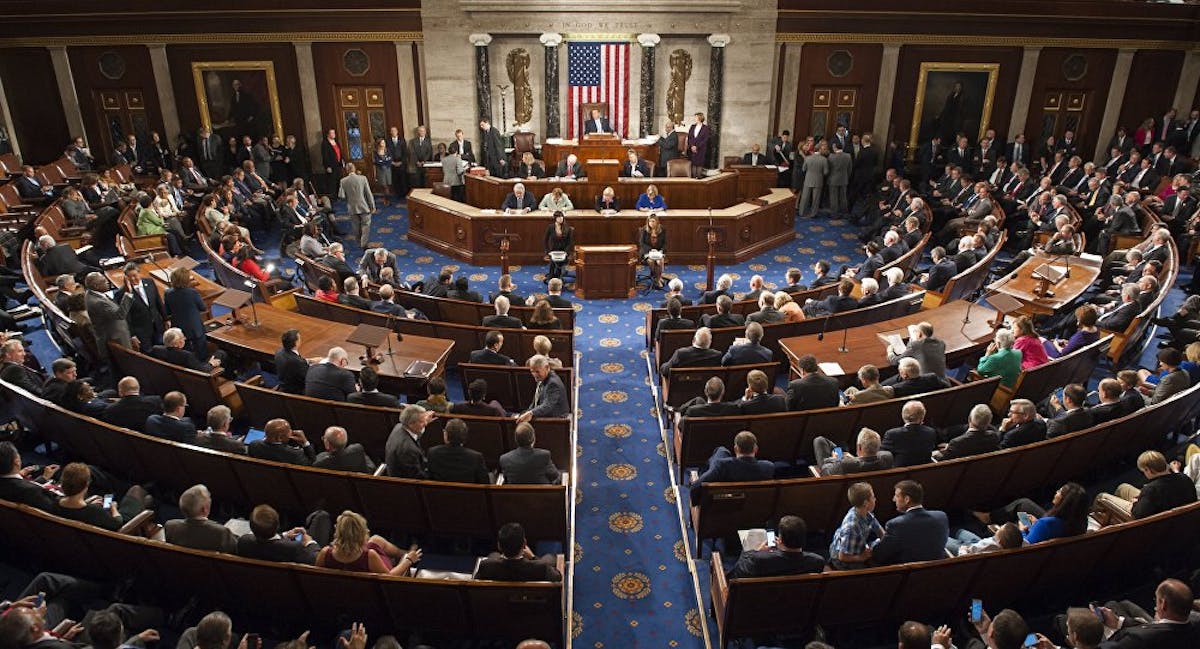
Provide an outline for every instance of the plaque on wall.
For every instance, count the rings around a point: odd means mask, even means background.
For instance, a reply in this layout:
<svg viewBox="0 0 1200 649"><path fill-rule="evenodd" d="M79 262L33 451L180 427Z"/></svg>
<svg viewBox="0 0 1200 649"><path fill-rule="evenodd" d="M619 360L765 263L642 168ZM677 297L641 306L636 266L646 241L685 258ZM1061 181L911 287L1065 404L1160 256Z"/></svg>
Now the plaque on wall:
<svg viewBox="0 0 1200 649"><path fill-rule="evenodd" d="M1088 65L1087 58L1081 53L1074 53L1065 59L1062 66L1062 71L1065 78L1069 81L1075 82L1080 80L1086 75Z"/></svg>
<svg viewBox="0 0 1200 649"><path fill-rule="evenodd" d="M98 64L101 74L108 79L113 80L117 80L122 79L126 72L126 63L124 59L118 52L109 50L101 54L99 58Z"/></svg>
<svg viewBox="0 0 1200 649"><path fill-rule="evenodd" d="M369 69L370 65L370 59L368 54L362 49L354 48L346 51L343 56L343 66L347 73L353 76L364 76Z"/></svg>
<svg viewBox="0 0 1200 649"><path fill-rule="evenodd" d="M848 50L836 50L830 54L827 60L827 70L832 77L844 77L852 70L853 64L853 57Z"/></svg>

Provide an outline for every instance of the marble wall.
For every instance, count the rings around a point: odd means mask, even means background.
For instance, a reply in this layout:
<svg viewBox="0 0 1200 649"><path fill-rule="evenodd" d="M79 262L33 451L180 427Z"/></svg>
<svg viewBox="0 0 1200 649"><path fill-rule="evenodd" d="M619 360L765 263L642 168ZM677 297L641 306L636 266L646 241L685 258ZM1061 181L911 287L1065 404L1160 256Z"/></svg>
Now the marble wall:
<svg viewBox="0 0 1200 649"><path fill-rule="evenodd" d="M610 0L603 2L544 0L525 7L491 0L424 0L422 7L425 73L429 97L429 123L434 139L450 137L455 127L470 131L477 122L472 46L467 37L474 33L489 33L493 39L489 47L493 118L500 120L500 97L496 84L509 84L505 61L510 50L523 46L531 55L529 76L534 98L533 116L528 127L542 139L546 131L544 104L544 48L537 38L544 32L562 33L566 40L559 48L561 118L564 136L567 128L566 101L567 96L566 41L618 39L631 42L630 118L628 132L636 137L641 123L638 108L642 49L635 39L638 33L657 33L661 37L656 56L653 122L646 131L657 134L667 117L666 94L670 78L669 54L677 48L690 52L694 66L686 88L684 112L688 124L692 113L705 112L708 101L710 46L705 38L716 32L730 35L725 54L723 118L721 128L721 155L742 155L753 142L764 142L770 130L772 75L775 53L774 36L777 8L776 0L693 0L685 5L647 0ZM511 87L507 95L508 128L513 121L513 96Z"/></svg>

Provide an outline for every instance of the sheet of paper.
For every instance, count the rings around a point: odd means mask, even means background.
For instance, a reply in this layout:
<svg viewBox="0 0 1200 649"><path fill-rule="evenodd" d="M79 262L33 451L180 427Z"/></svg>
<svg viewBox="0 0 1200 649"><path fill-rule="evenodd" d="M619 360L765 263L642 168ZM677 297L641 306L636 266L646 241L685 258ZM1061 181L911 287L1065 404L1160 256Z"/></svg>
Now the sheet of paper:
<svg viewBox="0 0 1200 649"><path fill-rule="evenodd" d="M846 373L840 364L836 362L822 362L818 364L820 369L826 376L841 376Z"/></svg>

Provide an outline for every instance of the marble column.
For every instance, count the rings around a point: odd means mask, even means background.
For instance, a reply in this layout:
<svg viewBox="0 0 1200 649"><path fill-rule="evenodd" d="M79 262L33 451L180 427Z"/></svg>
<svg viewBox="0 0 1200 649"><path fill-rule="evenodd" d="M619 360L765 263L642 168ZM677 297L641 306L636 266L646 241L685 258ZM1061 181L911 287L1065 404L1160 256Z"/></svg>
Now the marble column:
<svg viewBox="0 0 1200 649"><path fill-rule="evenodd" d="M0 125L4 126L7 130L9 138L9 144L14 154L21 160L21 153L17 135L15 131L2 78L0 80Z"/></svg>
<svg viewBox="0 0 1200 649"><path fill-rule="evenodd" d="M724 78L723 69L725 48L731 40L729 34L712 34L706 38L711 47L709 85L708 89L707 122L712 130L708 146L708 157L706 168L721 168L720 143L722 108L724 100L723 93L723 84Z"/></svg>
<svg viewBox="0 0 1200 649"><path fill-rule="evenodd" d="M1093 154L1093 160L1106 160L1105 150L1108 140L1116 130L1119 120L1123 100L1130 75L1133 59L1137 50L1133 48L1123 48L1119 50L1112 74L1100 128L1098 134L1096 148Z"/></svg>
<svg viewBox="0 0 1200 649"><path fill-rule="evenodd" d="M1041 48L1040 46L1025 46L1023 52L1022 61L1019 73L1016 97L1008 130L1010 141L1016 134L1025 132L1030 106L1030 99L1036 74Z"/></svg>
<svg viewBox="0 0 1200 649"><path fill-rule="evenodd" d="M544 110L546 132L544 138L560 138L561 124L560 126L561 112L559 90L559 47L563 39L560 33L547 32L540 35L539 39L544 47Z"/></svg>
<svg viewBox="0 0 1200 649"><path fill-rule="evenodd" d="M782 81L780 86L779 111L775 118L772 137L784 130L793 131L793 135L799 135L795 125L797 98L799 83L799 72L802 56L802 46L797 43L782 43L777 46L778 56L783 57Z"/></svg>
<svg viewBox="0 0 1200 649"><path fill-rule="evenodd" d="M1193 50L1185 53L1185 57L1182 66L1178 85L1171 105L1177 108L1180 119L1186 119L1189 111L1193 108L1192 104L1200 81L1200 50ZM1189 152L1181 152L1183 156Z"/></svg>
<svg viewBox="0 0 1200 649"><path fill-rule="evenodd" d="M324 126L321 121L320 107L317 101L318 93L315 74L315 66L311 42L295 42L294 46L298 75L300 82L300 92L304 130L303 138L299 138L306 148L311 171L323 171L320 143L324 137L325 127L332 127L335 120L333 115L328 116L330 123Z"/></svg>
<svg viewBox="0 0 1200 649"><path fill-rule="evenodd" d="M165 44L152 44L147 46L150 55L157 93L161 109L163 123L162 124L164 140L171 142L181 131L176 102L165 49Z"/></svg>
<svg viewBox="0 0 1200 649"><path fill-rule="evenodd" d="M651 128L655 128L653 124L653 114L655 99L655 59L656 47L661 39L658 34L650 33L639 34L637 39L642 48L641 75L641 91L639 95L639 137L646 137Z"/></svg>
<svg viewBox="0 0 1200 649"><path fill-rule="evenodd" d="M891 119L891 111L894 97L900 46L893 44L884 44L880 69L879 84L876 101L873 126L874 141L878 147L887 142L889 135L888 130ZM890 134L894 138L898 134Z"/></svg>
<svg viewBox="0 0 1200 649"><path fill-rule="evenodd" d="M78 136L86 136L84 124L66 47L48 47L67 124L72 138Z"/></svg>
<svg viewBox="0 0 1200 649"><path fill-rule="evenodd" d="M387 126L398 126L402 135L409 137L415 130L416 126L422 123L421 116L424 112L418 108L417 88L420 82L419 71L414 67L412 42L406 41L395 41L394 45L396 53L400 92L401 114L398 120L393 116L392 123ZM452 138L452 134L438 133L435 137Z"/></svg>
<svg viewBox="0 0 1200 649"><path fill-rule="evenodd" d="M475 48L475 70L477 119L482 120L486 119L496 127L503 129L503 125L492 122L490 70L488 46L492 40L492 35L485 33L475 33L468 36L469 40Z"/></svg>

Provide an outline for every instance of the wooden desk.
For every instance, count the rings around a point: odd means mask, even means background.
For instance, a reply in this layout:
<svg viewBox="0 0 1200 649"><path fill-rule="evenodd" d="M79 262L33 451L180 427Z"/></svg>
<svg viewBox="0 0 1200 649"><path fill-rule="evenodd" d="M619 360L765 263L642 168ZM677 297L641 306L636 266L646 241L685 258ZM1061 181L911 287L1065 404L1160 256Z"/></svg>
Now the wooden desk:
<svg viewBox="0 0 1200 649"><path fill-rule="evenodd" d="M169 260L165 260L157 265L149 262L138 265L143 279L152 279L158 289L161 297L170 286L169 281L163 277L169 273L171 265ZM192 287L199 292L204 303L211 309L212 303L225 289L215 282L192 270L190 272L192 279ZM105 271L113 286L120 287L124 285L123 269L119 267Z"/></svg>
<svg viewBox="0 0 1200 649"><path fill-rule="evenodd" d="M918 312L907 316L845 330L847 353L838 351L842 344L843 331L827 331L822 341L816 334L780 339L780 345L790 364L793 377L797 374L798 358L805 354L814 354L819 362L836 362L841 366L843 374L829 373L845 386L852 382L858 369L864 364L874 364L885 376L895 371L888 359L886 344L880 337L895 333L908 339L907 327L924 321L933 324L935 336L945 342L948 366L982 351L993 338L993 328L987 321L996 317L993 310L975 305L970 309L970 322L963 323L970 302L958 300L933 309Z"/></svg>
<svg viewBox="0 0 1200 649"><path fill-rule="evenodd" d="M545 255L544 236L551 219L549 211L519 215L502 215L496 209L484 210L433 194L431 190L415 189L407 199L410 218L409 240L472 265L499 265L499 249L492 239L493 234L504 232L517 233L522 239L513 242L509 254L510 263L519 264L541 264ZM715 247L718 264L736 264L793 240L796 196L788 189L773 189L754 203L737 203L730 207L711 211L712 224L723 231L724 237ZM636 230L645 223L646 214L627 209L612 216L603 216L591 209L577 209L567 213L568 222L575 228L575 244L591 245L637 243ZM709 211L702 209L672 209L663 214L661 222L668 235L668 254L671 264L705 264L707 243L700 227L709 225Z"/></svg>
<svg viewBox="0 0 1200 649"><path fill-rule="evenodd" d="M623 163L626 159L628 150L632 148L638 153L639 157L657 165L659 157L657 141L648 145L632 140L622 141L616 138L601 140L576 140L554 139L542 143L542 157L548 173L553 174L557 168L557 164L571 154L575 154L581 164L586 165L587 160L604 158L615 159Z"/></svg>
<svg viewBox="0 0 1200 649"><path fill-rule="evenodd" d="M988 291L1006 294L1022 302L1024 306L1016 312L1028 315L1052 315L1065 306L1071 304L1095 282L1101 271L1101 262L1074 256L1065 259L1061 256L1049 255L1039 251L1011 273L987 286ZM1033 271L1043 264L1052 262L1057 269L1069 266L1070 276L1062 278L1059 282L1051 286L1050 291L1054 294L1039 297L1033 293L1039 281L1033 275Z"/></svg>
<svg viewBox="0 0 1200 649"><path fill-rule="evenodd" d="M324 357L332 346L340 346L347 350L349 362L346 368L357 373L362 367L359 357L364 351L362 347L345 342L356 325L328 321L260 303L256 305L259 328L251 329L239 324L229 325L225 317L209 321L208 338L232 353L270 362L279 348L281 333L294 328L301 331L301 348L297 351L306 358ZM415 359L438 363L434 376L442 376L447 358L454 342L447 340L405 334L403 341L397 342L392 338L393 357L387 356L387 345L375 351L383 356L383 362L374 367L380 375L381 390L424 396L427 379L404 378L403 372ZM249 307L243 307L238 314L252 322L254 317Z"/></svg>
<svg viewBox="0 0 1200 649"><path fill-rule="evenodd" d="M623 299L632 298L636 292L634 285L637 256L637 246L630 244L622 245L579 245L575 246L576 256L576 296L584 299L599 298L612 298Z"/></svg>
<svg viewBox="0 0 1200 649"><path fill-rule="evenodd" d="M623 207L632 209L649 184L654 184L670 210L683 209L718 209L731 207L743 201L739 196L739 180L743 174L740 170L723 172L700 179L684 178L587 178L573 181L560 178L549 178L533 180L503 179L492 176L480 176L468 175L465 179L466 203L474 207L499 209L517 181L522 182L537 201L556 187L561 187L578 209L589 209L594 207L597 198L608 185L612 187L618 200ZM767 195L774 184L764 186L755 197Z"/></svg>

